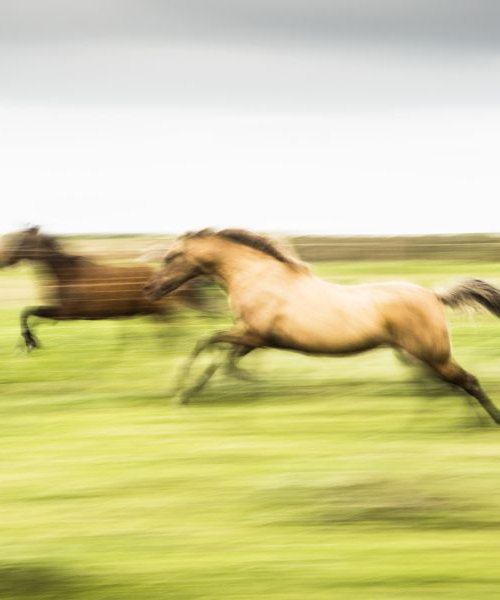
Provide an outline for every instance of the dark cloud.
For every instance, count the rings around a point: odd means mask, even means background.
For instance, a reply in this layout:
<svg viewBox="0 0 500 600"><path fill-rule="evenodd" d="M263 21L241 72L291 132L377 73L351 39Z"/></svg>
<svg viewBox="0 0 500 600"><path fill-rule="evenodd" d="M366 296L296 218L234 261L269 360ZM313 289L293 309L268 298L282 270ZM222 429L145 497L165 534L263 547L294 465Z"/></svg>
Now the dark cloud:
<svg viewBox="0 0 500 600"><path fill-rule="evenodd" d="M469 48L500 45L500 2L496 0L87 0L83 2L70 2L66 0L0 0L0 39L20 42L84 40L98 39L111 40L164 40L177 39L266 41L279 43L281 41L330 43L344 40L425 45L461 45Z"/></svg>

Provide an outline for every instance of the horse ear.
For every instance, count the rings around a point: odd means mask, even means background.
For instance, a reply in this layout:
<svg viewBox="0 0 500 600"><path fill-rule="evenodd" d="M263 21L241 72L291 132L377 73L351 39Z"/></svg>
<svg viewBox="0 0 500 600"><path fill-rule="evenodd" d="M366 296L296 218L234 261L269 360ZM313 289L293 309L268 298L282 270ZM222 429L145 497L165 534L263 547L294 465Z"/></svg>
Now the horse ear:
<svg viewBox="0 0 500 600"><path fill-rule="evenodd" d="M38 226L32 226L27 229L27 232L34 235L38 234L40 230L40 226L36 225Z"/></svg>

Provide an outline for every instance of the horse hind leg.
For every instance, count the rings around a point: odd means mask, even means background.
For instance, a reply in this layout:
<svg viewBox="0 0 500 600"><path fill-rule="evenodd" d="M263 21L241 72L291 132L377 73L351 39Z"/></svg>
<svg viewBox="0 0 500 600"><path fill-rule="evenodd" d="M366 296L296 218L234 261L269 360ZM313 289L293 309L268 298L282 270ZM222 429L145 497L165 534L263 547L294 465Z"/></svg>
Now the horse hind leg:
<svg viewBox="0 0 500 600"><path fill-rule="evenodd" d="M466 371L450 358L446 362L429 364L438 375L442 379L462 389L470 396L476 399L484 410L488 413L491 418L495 423L500 425L500 411L493 403L484 391L476 377Z"/></svg>

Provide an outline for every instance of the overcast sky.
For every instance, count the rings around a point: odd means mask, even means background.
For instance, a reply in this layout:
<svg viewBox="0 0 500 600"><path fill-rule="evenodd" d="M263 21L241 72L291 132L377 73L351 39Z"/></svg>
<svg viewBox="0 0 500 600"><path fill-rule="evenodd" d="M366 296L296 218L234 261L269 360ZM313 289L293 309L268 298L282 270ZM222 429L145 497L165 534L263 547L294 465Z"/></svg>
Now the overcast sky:
<svg viewBox="0 0 500 600"><path fill-rule="evenodd" d="M92 232L177 232L209 226L235 226L271 231L347 233L392 233L500 231L500 3L495 0L90 0L78 3L61 0L0 0L0 232L10 231L31 222L55 233Z"/></svg>

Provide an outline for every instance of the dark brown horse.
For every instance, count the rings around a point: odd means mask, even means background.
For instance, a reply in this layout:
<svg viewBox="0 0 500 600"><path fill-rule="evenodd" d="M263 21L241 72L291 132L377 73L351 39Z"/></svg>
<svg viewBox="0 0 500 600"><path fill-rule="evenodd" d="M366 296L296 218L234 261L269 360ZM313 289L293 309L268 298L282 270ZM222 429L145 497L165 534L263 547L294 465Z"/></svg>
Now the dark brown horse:
<svg viewBox="0 0 500 600"><path fill-rule="evenodd" d="M30 329L28 321L31 316L57 320L93 320L144 315L166 316L177 306L182 304L201 309L204 303L199 288L186 286L172 301L157 301L146 298L143 292L144 285L152 277L153 269L145 264L138 265L118 266L98 263L83 257L64 252L54 237L40 233L36 226L11 235L7 237L0 266L10 266L24 260L37 262L44 266L53 281L53 300L50 304L25 308L21 314L21 333L29 351L40 346Z"/></svg>

